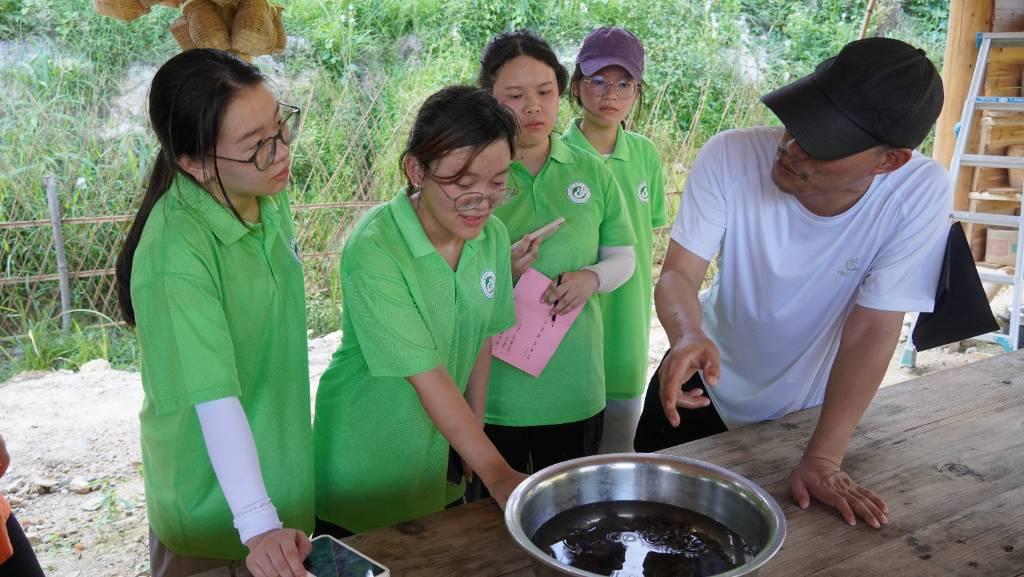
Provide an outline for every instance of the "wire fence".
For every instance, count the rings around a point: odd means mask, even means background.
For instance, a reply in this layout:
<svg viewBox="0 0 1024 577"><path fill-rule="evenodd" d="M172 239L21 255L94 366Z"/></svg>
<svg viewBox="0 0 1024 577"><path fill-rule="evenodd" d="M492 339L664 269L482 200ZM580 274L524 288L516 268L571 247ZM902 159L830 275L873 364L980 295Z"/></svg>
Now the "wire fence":
<svg viewBox="0 0 1024 577"><path fill-rule="evenodd" d="M336 273L338 258L350 229L369 208L392 197L402 186L397 161L418 102L426 95L406 94L403 102L395 102L394 88L382 84L370 92L363 86L349 86L327 97L312 89L297 100L307 115L302 134L293 147L293 173L299 175L290 190L296 230L303 257L311 329L317 332L336 329L342 295ZM25 330L25 320L60 317L61 290L54 231L61 231L70 291L69 308L88 309L118 320L114 265L142 192L148 160L156 153L144 133L127 139L137 158L127 163L120 159L114 176L97 177L95 184L77 175L55 175L60 215L49 215L43 182L22 180L14 190L0 191L0 335L13 335ZM645 122L634 129L656 139L669 177L670 211L675 212L686 170L703 141L695 128L708 104L704 96L695 104L668 101L664 88L653 92ZM714 104L722 110L715 112L732 126L744 126L759 119L755 87L738 87L727 101ZM666 116L691 118L691 128L681 141L667 142L667 133L651 123ZM658 263L667 243L665 230L656 241L655 258ZM101 206L105 213L87 213ZM100 167L94 174L106 175Z"/></svg>

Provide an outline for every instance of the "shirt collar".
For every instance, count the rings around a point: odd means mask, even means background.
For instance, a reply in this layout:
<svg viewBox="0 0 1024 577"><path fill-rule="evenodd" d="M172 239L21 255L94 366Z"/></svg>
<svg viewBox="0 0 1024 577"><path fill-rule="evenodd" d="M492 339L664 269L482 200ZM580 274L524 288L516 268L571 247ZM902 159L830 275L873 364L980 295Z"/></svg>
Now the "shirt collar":
<svg viewBox="0 0 1024 577"><path fill-rule="evenodd" d="M418 216L409 196L403 191L389 202L390 209L406 244L414 258L418 259L438 252L427 235ZM464 242L461 258L475 251L477 245L483 235L483 232L475 238Z"/></svg>
<svg viewBox="0 0 1024 577"><path fill-rule="evenodd" d="M550 139L550 146L549 159L554 160L562 164L570 164L575 160L571 150L569 148L556 133L552 132Z"/></svg>
<svg viewBox="0 0 1024 577"><path fill-rule="evenodd" d="M389 202L389 206L400 232L414 258L422 258L435 250L425 232L412 204L411 200L405 192L401 192Z"/></svg>
<svg viewBox="0 0 1024 577"><path fill-rule="evenodd" d="M276 240L281 224L281 214L279 208L279 204L271 197L259 197L260 207L261 222L264 228L263 247L267 255L269 255Z"/></svg>
<svg viewBox="0 0 1024 577"><path fill-rule="evenodd" d="M576 118L571 121L566 134L571 143L600 156L600 154L593 146L580 128L582 118ZM629 148L624 137L624 130L621 125L617 125L616 144L609 158L625 161L629 161L631 157L629 152Z"/></svg>
<svg viewBox="0 0 1024 577"><path fill-rule="evenodd" d="M195 211L204 219L211 230L221 243L225 245L230 245L236 242L250 232L249 228L233 214L231 210L214 199L210 193L202 188L191 178L182 174L178 174L172 183L168 192L181 203ZM261 198L261 218L267 205Z"/></svg>

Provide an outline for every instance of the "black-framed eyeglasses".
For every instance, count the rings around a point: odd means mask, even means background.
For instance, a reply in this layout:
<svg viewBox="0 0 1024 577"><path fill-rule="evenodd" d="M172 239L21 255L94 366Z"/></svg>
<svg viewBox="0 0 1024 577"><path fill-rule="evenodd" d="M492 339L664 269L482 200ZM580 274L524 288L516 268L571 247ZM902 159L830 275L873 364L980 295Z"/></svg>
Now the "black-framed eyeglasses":
<svg viewBox="0 0 1024 577"><path fill-rule="evenodd" d="M636 95L640 84L634 80L626 80L624 79L614 83L609 82L603 76L592 76L582 78L592 95L602 97L608 95L614 86L616 96L620 98L631 98Z"/></svg>
<svg viewBox="0 0 1024 577"><path fill-rule="evenodd" d="M445 190L444 185L438 182L438 186L446 197L452 201L454 207L457 212L468 212L476 209L486 202L492 209L507 201L515 195L515 189L509 188L504 188L496 190L490 193L485 193L472 191L453 197Z"/></svg>
<svg viewBox="0 0 1024 577"><path fill-rule="evenodd" d="M270 167L276 157L278 139L286 145L291 143L297 135L300 127L301 111L298 107L284 103L278 103L281 110L281 120L278 126L278 132L273 136L259 141L253 154L250 158L244 160L214 155L218 159L244 163L254 163L257 170L264 171Z"/></svg>

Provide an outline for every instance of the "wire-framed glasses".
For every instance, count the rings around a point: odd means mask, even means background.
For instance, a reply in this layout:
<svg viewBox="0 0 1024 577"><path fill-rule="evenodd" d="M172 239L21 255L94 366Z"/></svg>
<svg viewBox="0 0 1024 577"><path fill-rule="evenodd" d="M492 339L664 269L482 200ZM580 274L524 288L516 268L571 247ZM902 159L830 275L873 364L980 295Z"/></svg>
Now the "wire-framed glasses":
<svg viewBox="0 0 1024 577"><path fill-rule="evenodd" d="M601 76L583 77L583 82L586 83L589 92L594 96L603 97L609 94L613 87L617 97L625 99L631 98L636 95L639 85L635 80L630 79L628 80L624 79L614 83L610 82Z"/></svg>
<svg viewBox="0 0 1024 577"><path fill-rule="evenodd" d="M245 160L213 155L218 159L244 163L254 163L257 170L263 171L269 168L276 158L277 144L279 140L286 145L290 144L297 136L300 126L301 112L299 108L289 104L279 103L281 110L281 120L278 126L278 132L273 136L259 141L252 156Z"/></svg>
<svg viewBox="0 0 1024 577"><path fill-rule="evenodd" d="M467 212L475 210L485 203L492 209L505 202L514 196L516 191L511 188L503 188L487 193L472 191L466 192L454 197L446 191L444 185L438 182L438 185L442 192L448 199L452 201L454 207L457 212Z"/></svg>

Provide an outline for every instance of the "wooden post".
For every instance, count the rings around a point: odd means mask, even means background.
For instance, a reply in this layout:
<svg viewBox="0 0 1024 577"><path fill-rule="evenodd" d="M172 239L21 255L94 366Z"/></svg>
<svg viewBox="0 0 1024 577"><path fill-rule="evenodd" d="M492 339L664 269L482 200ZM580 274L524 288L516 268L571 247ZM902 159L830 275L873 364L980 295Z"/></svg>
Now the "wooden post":
<svg viewBox="0 0 1024 577"><path fill-rule="evenodd" d="M946 47L944 58L943 76L945 104L937 122L933 158L948 168L950 163L955 143L954 127L960 119L978 53L976 33L991 31L995 0L951 0ZM967 210L967 194L973 171L961 169L953 205L956 210ZM967 151L972 153L975 149L969 143Z"/></svg>
<svg viewBox="0 0 1024 577"><path fill-rule="evenodd" d="M861 29L860 34L858 38L861 39L865 38L866 36L870 21L876 6L877 0L869 0L866 10Z"/></svg>
<svg viewBox="0 0 1024 577"><path fill-rule="evenodd" d="M70 315L71 301L69 272L65 253L60 205L56 185L56 178L48 175L44 180L48 202L52 231L53 240L56 253L61 301L61 307L62 329L65 333L69 331L71 323Z"/></svg>

